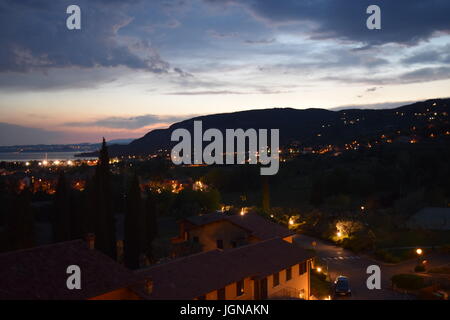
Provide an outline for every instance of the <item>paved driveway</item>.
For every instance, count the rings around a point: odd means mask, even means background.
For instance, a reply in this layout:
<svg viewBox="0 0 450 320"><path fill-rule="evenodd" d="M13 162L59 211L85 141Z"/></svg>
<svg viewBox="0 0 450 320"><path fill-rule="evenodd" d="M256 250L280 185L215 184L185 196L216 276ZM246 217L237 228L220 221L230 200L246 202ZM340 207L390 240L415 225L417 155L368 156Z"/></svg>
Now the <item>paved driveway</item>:
<svg viewBox="0 0 450 320"><path fill-rule="evenodd" d="M395 274L412 272L418 261L412 260L394 265L381 263L364 256L358 256L351 252L318 239L302 235L297 235L293 240L303 248L313 248L312 243L316 242L315 250L317 254L317 258L320 259L322 264L328 269L332 281L338 276L343 275L349 277L350 284L352 289L352 297L349 299L380 300L402 300L413 299L414 297L391 290L390 278ZM366 281L369 276L366 272L368 265L378 265L381 270L381 290L370 290L367 288ZM430 263L429 267L441 265L450 262L450 256L438 256L428 257Z"/></svg>

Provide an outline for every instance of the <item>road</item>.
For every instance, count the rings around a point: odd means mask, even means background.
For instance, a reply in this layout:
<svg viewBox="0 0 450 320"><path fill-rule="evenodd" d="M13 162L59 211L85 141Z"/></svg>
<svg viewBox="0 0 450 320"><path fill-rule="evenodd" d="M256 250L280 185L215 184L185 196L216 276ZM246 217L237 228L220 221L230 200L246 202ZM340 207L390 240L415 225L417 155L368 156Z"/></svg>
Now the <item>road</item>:
<svg viewBox="0 0 450 320"><path fill-rule="evenodd" d="M321 264L327 268L332 282L337 276L341 275L349 277L350 284L352 291L352 296L347 299L360 300L406 300L413 299L414 297L391 290L391 277L396 274L413 272L414 267L418 264L416 260L410 260L395 265L382 263L365 256L359 256L348 250L343 249L318 239L303 235L296 235L293 240L302 247L310 249L313 248L312 243L316 243L314 248L317 254L317 258L320 259ZM368 290L366 283L367 279L370 275L366 273L367 267L371 265L378 265L381 270L381 290ZM427 256L429 263L428 267L439 266L450 262L450 256Z"/></svg>

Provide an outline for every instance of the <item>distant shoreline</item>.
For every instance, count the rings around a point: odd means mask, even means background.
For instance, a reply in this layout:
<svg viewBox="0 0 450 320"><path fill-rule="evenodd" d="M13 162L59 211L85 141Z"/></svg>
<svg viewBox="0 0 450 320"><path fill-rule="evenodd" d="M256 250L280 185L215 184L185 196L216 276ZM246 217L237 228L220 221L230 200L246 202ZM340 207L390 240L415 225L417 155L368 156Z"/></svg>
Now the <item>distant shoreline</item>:
<svg viewBox="0 0 450 320"><path fill-rule="evenodd" d="M79 160L88 159L86 160L94 159L94 157L84 157L80 156L82 152L79 151L75 152L0 152L0 162L15 162L38 161L48 160L52 161L57 160L63 161L68 160Z"/></svg>

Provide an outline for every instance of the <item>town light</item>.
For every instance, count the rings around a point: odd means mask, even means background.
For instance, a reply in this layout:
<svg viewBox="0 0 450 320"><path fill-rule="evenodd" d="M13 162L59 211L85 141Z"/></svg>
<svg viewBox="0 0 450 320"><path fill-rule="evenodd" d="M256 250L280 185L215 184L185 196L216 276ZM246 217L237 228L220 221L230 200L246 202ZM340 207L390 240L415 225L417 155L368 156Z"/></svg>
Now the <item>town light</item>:
<svg viewBox="0 0 450 320"><path fill-rule="evenodd" d="M289 225L294 225L294 220L291 218L289 221Z"/></svg>
<svg viewBox="0 0 450 320"><path fill-rule="evenodd" d="M44 166L47 166L48 165L48 161L46 160L45 160L42 162Z"/></svg>
<svg viewBox="0 0 450 320"><path fill-rule="evenodd" d="M417 255L419 255L419 256L423 254L423 250L419 248L416 250Z"/></svg>
<svg viewBox="0 0 450 320"><path fill-rule="evenodd" d="M72 164L74 163L70 160L66 163L70 166L74 165Z"/></svg>
<svg viewBox="0 0 450 320"><path fill-rule="evenodd" d="M240 212L240 215L243 216L245 215L245 211L243 207Z"/></svg>
<svg viewBox="0 0 450 320"><path fill-rule="evenodd" d="M320 273L322 272L322 268L321 267L317 267L316 270L319 274Z"/></svg>
<svg viewBox="0 0 450 320"><path fill-rule="evenodd" d="M365 206L362 206L360 207L363 212L365 210Z"/></svg>
<svg viewBox="0 0 450 320"><path fill-rule="evenodd" d="M342 234L339 230L337 233L337 237L339 237L339 239L342 235Z"/></svg>

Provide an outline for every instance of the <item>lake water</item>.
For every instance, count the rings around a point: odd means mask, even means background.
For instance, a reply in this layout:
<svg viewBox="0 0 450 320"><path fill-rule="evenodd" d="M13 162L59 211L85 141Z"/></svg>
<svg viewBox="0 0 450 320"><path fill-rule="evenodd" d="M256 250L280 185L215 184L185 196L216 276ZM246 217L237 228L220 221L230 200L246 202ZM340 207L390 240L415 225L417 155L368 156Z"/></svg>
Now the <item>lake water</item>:
<svg viewBox="0 0 450 320"><path fill-rule="evenodd" d="M11 152L0 152L0 161L10 162L17 161L34 161L32 160L39 161L48 160L52 161L56 160L65 161L69 160L96 159L95 157L86 157L80 158L74 156L81 152L47 152L49 153L41 152L36 153L32 152L28 153L28 152L17 153Z"/></svg>

